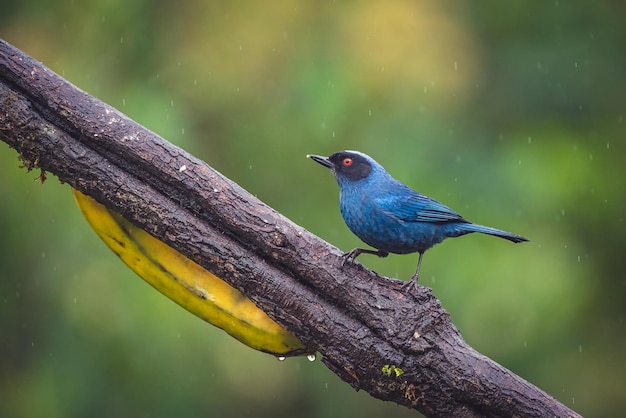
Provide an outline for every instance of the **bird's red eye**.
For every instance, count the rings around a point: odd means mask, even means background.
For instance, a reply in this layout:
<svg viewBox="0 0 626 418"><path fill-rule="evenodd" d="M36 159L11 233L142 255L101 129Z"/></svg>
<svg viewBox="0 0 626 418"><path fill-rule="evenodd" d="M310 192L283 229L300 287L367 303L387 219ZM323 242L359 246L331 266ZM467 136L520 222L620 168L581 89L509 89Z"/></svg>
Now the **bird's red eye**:
<svg viewBox="0 0 626 418"><path fill-rule="evenodd" d="M343 163L344 166L347 167L351 166L353 162L354 161L350 158L344 158Z"/></svg>

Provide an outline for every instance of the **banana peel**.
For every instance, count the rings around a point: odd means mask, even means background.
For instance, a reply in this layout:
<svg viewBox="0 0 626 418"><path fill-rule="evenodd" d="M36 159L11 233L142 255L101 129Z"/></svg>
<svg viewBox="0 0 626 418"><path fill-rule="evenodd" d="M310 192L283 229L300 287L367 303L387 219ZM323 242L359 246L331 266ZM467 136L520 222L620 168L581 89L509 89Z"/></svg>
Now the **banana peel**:
<svg viewBox="0 0 626 418"><path fill-rule="evenodd" d="M143 279L161 293L172 300L191 313L223 330L233 337L251 348L282 358L311 353L301 341L270 318L248 298L224 281L188 258L90 197L72 188L75 200L90 226L111 250L129 267Z"/></svg>

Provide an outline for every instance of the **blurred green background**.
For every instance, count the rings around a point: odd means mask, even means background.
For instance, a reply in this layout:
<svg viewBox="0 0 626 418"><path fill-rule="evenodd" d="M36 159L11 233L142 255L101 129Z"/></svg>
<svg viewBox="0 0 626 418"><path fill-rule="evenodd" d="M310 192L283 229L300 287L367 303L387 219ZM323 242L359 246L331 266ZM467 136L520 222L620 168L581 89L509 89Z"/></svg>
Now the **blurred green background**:
<svg viewBox="0 0 626 418"><path fill-rule="evenodd" d="M385 2L277 2L19 1L0 1L0 35L77 85L205 161L296 222L346 251L361 243L344 226L338 210L338 189L330 173L303 157L308 153L327 154L343 149L358 149L373 156L400 180L456 209L468 219L525 235L533 242L516 246L494 238L475 235L447 241L426 254L420 283L431 287L469 344L586 416L617 417L626 409L626 284L625 275L626 142L624 125L626 82L626 3L599 1L588 6L557 1L488 3L392 0ZM415 417L417 412L353 391L320 363L298 358L281 362L246 347L179 308L135 276L97 239L75 207L68 187L52 177L42 186L20 166L16 152L0 143L0 417L214 416L219 417ZM417 256L391 256L386 259L364 256L360 261L381 274L407 279L414 272Z"/></svg>

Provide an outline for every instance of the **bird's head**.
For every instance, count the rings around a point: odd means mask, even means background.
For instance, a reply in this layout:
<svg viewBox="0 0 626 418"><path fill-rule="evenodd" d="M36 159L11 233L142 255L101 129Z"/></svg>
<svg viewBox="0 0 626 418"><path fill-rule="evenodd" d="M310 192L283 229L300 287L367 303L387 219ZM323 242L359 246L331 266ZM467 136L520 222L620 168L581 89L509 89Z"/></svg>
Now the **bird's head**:
<svg viewBox="0 0 626 418"><path fill-rule="evenodd" d="M333 172L340 186L343 184L355 182L365 179L377 174L386 174L386 171L374 160L366 154L356 151L350 151L346 150L335 153L327 157L316 155L307 155L307 157L328 168Z"/></svg>

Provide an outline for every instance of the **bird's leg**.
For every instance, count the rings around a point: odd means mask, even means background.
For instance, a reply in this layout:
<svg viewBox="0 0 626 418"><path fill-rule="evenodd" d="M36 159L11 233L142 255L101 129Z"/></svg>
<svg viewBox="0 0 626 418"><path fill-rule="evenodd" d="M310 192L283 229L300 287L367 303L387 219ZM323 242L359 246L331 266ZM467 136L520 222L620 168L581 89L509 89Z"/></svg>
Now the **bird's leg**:
<svg viewBox="0 0 626 418"><path fill-rule="evenodd" d="M374 250L359 248L355 248L348 252L347 252L342 255L343 260L342 263L342 267L349 260L354 261L360 254L364 253L376 255L380 257L386 257L390 253L380 250Z"/></svg>
<svg viewBox="0 0 626 418"><path fill-rule="evenodd" d="M408 292L411 288L416 287L417 287L418 283L418 276L422 261L423 256L424 252L420 252L416 271L410 280L411 281L405 282L402 286L402 288L405 288L405 292L409 293Z"/></svg>

